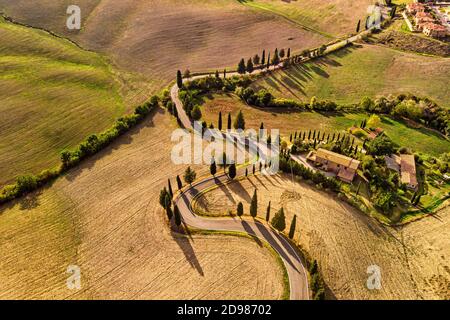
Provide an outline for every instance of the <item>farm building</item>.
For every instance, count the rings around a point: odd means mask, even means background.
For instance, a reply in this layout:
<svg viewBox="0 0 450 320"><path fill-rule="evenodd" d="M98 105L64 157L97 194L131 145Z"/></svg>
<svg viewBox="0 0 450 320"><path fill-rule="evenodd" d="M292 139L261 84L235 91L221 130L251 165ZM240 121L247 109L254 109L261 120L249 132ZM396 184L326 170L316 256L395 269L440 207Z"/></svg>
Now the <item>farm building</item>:
<svg viewBox="0 0 450 320"><path fill-rule="evenodd" d="M322 165L323 170L330 172L334 172L339 179L345 182L351 183L354 179L357 170L360 164L360 161L354 159L325 149L320 148L316 151L311 151L307 157L307 160L311 161L317 164Z"/></svg>
<svg viewBox="0 0 450 320"><path fill-rule="evenodd" d="M428 36L430 36L436 38L442 38L446 37L447 33L447 29L443 26L438 24L433 23L429 23L424 25L423 26L423 33Z"/></svg>
<svg viewBox="0 0 450 320"><path fill-rule="evenodd" d="M399 156L394 154L393 155L385 157L386 166L390 169L395 171L401 175L401 182L407 185L407 187L413 190L417 190L418 185L414 155L404 154Z"/></svg>

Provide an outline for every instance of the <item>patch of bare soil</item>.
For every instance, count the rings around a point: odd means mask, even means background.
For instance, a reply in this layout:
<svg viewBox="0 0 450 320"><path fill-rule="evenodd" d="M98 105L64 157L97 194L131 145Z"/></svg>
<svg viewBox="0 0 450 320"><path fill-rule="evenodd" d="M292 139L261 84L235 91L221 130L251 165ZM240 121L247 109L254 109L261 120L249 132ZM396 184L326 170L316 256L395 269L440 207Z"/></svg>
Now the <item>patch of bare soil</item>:
<svg viewBox="0 0 450 320"><path fill-rule="evenodd" d="M172 178L172 185L176 186L174 177L184 171L185 166L173 165L170 159L172 144L170 137L177 125L159 110L154 116L132 132L124 136L109 148L70 172L45 190L9 205L0 207L0 298L5 299L256 299L281 299L283 292L283 272L275 256L267 248L258 246L253 240L239 237L218 235L195 235L188 237L173 235L169 230L166 217L159 205L159 192L167 183L167 178ZM81 291L67 290L66 281L70 274L66 272L69 265L79 266L81 270ZM199 176L207 170L208 166L196 167Z"/></svg>
<svg viewBox="0 0 450 320"><path fill-rule="evenodd" d="M388 46L393 48L402 50L434 55L447 57L450 56L450 45L443 42L432 39L411 35L396 31L388 31L380 34L377 38L377 42Z"/></svg>
<svg viewBox="0 0 450 320"><path fill-rule="evenodd" d="M229 208L236 210L237 203L243 201L244 211L248 217L251 197L256 188L258 195L258 216L264 219L269 201L272 205L272 215L283 206L286 216L286 233L289 229L293 215L297 214L297 222L294 240L315 259L319 261L326 282L333 293L328 298L347 299L450 299L450 238L446 236L450 221L450 207L432 217L426 218L398 229L383 226L350 206L334 198L333 194L320 191L305 183L292 182L289 175L278 175L273 177L257 176L216 189L202 196L196 205L209 214L226 215ZM380 266L382 290L371 290L367 288L368 267L373 265Z"/></svg>

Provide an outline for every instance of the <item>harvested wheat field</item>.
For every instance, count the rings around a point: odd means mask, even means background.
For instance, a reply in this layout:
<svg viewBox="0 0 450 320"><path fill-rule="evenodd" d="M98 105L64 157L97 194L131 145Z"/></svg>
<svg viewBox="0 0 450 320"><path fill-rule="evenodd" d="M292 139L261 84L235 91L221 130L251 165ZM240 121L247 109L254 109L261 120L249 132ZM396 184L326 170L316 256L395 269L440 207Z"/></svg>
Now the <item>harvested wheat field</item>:
<svg viewBox="0 0 450 320"><path fill-rule="evenodd" d="M256 187L258 194L259 217L264 219L268 202L272 202L272 216L282 205L285 210L287 230L288 232L293 215L297 214L297 227L294 239L312 258L317 259L323 273L325 281L331 290L329 297L340 299L450 299L450 238L443 236L448 228L450 221L450 211L448 207L432 217L428 217L398 229L383 226L350 206L334 198L329 194L304 183L292 182L290 176L284 175L270 176L256 176L215 189L199 198L195 208L209 215L228 215L227 209L236 207L239 201L243 201L245 214L249 214L249 203ZM380 266L382 278L382 290L368 290L366 284L368 277L367 268L372 265Z"/></svg>
<svg viewBox="0 0 450 320"><path fill-rule="evenodd" d="M153 82L155 89L159 89L175 78L176 70L188 68L192 71L207 70L226 67L235 67L242 57L249 58L265 49L272 51L276 48L291 47L294 51L317 46L329 40L325 37L305 30L272 13L253 9L232 0L131 0L117 1L113 0L93 1L84 0L81 4L83 28L80 32L69 32L65 27L67 1L45 1L40 7L26 1L20 1L20 5L16 6L16 0L0 0L0 8L20 21L47 28L69 37L87 48L108 54L119 67L144 74ZM42 15L42 11L53 18L39 20L35 18Z"/></svg>
<svg viewBox="0 0 450 320"><path fill-rule="evenodd" d="M193 235L189 237L174 236L170 233L164 213L158 203L160 189L167 183L167 179L183 172L183 166L172 165L170 159L171 142L170 137L172 130L176 128L174 121L158 109L152 117L130 133L121 138L109 148L70 172L45 190L0 208L0 298L7 299L85 299L280 299L283 295L283 270L276 257L266 247L260 247L248 238L219 235ZM66 289L67 269L68 265L78 265L81 269L82 290L76 292Z"/></svg>

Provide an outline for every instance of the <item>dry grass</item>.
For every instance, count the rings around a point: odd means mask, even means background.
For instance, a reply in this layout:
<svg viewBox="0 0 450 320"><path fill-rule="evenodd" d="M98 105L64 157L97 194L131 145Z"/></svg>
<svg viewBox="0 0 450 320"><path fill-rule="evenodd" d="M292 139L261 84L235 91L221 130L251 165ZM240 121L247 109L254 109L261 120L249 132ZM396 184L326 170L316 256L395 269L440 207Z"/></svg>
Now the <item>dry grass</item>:
<svg viewBox="0 0 450 320"><path fill-rule="evenodd" d="M307 27L337 37L353 33L356 31L356 26L359 19L361 19L363 27L367 12L368 6L376 2L372 0L344 1L346 0L243 0L243 2L252 7L263 9L279 14L289 19Z"/></svg>
<svg viewBox="0 0 450 320"><path fill-rule="evenodd" d="M337 299L450 299L450 238L443 236L447 231L450 221L450 211L448 207L434 216L426 218L397 230L380 225L348 205L336 200L329 194L303 183L292 182L290 176L280 175L273 177L257 176L216 189L202 196L197 203L198 207L212 215L225 214L230 207L234 209L240 200L244 203L245 212L248 216L250 199L256 187L258 194L259 217L264 218L268 202L272 201L272 216L282 205L285 210L288 231L293 215L297 215L298 220L295 239L310 255L318 260L323 272L325 280ZM368 276L366 272L369 265L377 265L381 268L382 282L382 290L368 290L366 286Z"/></svg>
<svg viewBox="0 0 450 320"><path fill-rule="evenodd" d="M45 1L37 7L28 1L0 0L0 8L4 8L7 13L31 24L48 28L68 36L88 48L109 54L120 67L143 74L152 81L154 90L160 88L175 78L176 69L207 70L212 68L235 67L242 57L250 57L264 49L273 51L277 47L291 47L296 50L317 46L325 41L325 37L306 31L274 14L256 11L231 0L143 0L103 1L89 0L79 3L83 13L83 29L78 33L71 33L65 30L65 13L67 1Z"/></svg>
<svg viewBox="0 0 450 320"><path fill-rule="evenodd" d="M31 195L27 198L0 208L0 293L0 298L106 299L280 299L283 293L283 272L277 260L269 250L246 238L216 235L208 236L201 235L190 238L173 237L169 231L164 213L158 203L159 190L166 184L169 176L175 186L174 176L183 171L183 166L172 165L170 161L170 135L176 124L158 110L154 116L128 135L124 136L111 147L67 174L41 193ZM68 291L65 286L67 265L80 265L82 274L82 290L78 292Z"/></svg>

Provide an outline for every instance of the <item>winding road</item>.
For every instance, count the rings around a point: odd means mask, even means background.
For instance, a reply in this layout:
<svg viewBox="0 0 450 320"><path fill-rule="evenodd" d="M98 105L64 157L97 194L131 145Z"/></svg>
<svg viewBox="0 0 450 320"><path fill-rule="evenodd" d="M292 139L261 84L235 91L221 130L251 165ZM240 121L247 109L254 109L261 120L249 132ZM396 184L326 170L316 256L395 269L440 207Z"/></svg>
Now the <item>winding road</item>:
<svg viewBox="0 0 450 320"><path fill-rule="evenodd" d="M236 218L209 218L196 215L192 208L191 204L195 197L204 191L212 187L226 184L229 180L228 175L222 174L197 182L184 191L175 198L174 203L178 206L184 223L189 226L198 229L220 231L242 232L254 237L256 241L266 241L280 256L286 269L289 279L291 300L309 300L310 296L307 273L303 264L302 260L293 246L282 234L272 228L269 224L261 222L255 219L251 220ZM179 119L181 124L186 130L190 130L197 134L194 130L193 124L184 110L183 105L179 97L179 89L176 83L172 87L170 92L171 98L177 109ZM336 50L349 43L359 40L364 32L357 35L328 46L325 53L329 53ZM188 79L183 79L183 83L208 76L211 74L205 74L192 77ZM242 167L237 170L237 178L244 176L245 167ZM278 65L270 67L270 71L276 70L282 68L282 62ZM226 75L230 77L240 74L236 72L231 72ZM252 74L257 74L267 70L262 70L258 69Z"/></svg>

